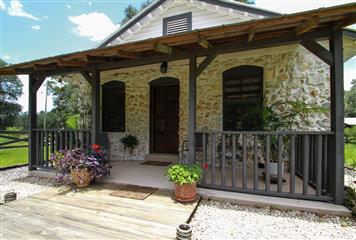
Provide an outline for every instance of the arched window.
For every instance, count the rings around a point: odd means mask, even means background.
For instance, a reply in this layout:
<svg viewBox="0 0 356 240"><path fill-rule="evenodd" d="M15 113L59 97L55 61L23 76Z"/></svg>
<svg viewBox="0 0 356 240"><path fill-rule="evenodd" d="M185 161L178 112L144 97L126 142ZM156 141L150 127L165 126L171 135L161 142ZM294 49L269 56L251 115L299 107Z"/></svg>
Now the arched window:
<svg viewBox="0 0 356 240"><path fill-rule="evenodd" d="M261 107L263 103L263 68L261 67L244 65L246 66L239 66L228 70L223 73L223 129L227 131L256 130L261 123L261 113L259 107Z"/></svg>
<svg viewBox="0 0 356 240"><path fill-rule="evenodd" d="M111 81L102 85L102 132L125 132L125 83L118 81Z"/></svg>

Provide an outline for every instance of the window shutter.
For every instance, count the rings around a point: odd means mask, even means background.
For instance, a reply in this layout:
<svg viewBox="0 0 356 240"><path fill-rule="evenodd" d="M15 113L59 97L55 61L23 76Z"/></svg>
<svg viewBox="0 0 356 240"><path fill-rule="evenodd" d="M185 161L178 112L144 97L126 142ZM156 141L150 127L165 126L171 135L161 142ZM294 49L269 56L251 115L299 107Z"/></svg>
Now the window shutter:
<svg viewBox="0 0 356 240"><path fill-rule="evenodd" d="M245 66L247 65L233 68L224 72L223 77L223 129L229 131L246 131L257 130L253 128L259 128L261 123L260 112L255 109L263 105L263 68L255 66ZM244 115L249 112L252 114L258 114L252 119L245 119Z"/></svg>
<svg viewBox="0 0 356 240"><path fill-rule="evenodd" d="M163 35L170 35L175 34L192 30L192 24L191 13L187 13L183 14L167 18L163 19Z"/></svg>

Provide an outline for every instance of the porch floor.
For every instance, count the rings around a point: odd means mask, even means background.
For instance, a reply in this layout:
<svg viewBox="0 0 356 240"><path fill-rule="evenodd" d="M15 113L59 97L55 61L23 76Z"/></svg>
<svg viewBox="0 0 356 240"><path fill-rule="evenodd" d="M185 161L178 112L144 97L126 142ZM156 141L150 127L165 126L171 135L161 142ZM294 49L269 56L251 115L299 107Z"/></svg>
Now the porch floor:
<svg viewBox="0 0 356 240"><path fill-rule="evenodd" d="M174 188L174 184L168 181L167 177L165 175L169 166L160 166L142 165L143 161L135 161L133 160L121 161L116 160L111 162L112 164L112 168L111 173L109 177L105 179L105 183L112 183L127 184L143 186L150 187L154 187L162 189L168 189L170 190Z"/></svg>
<svg viewBox="0 0 356 240"><path fill-rule="evenodd" d="M181 204L174 201L171 197L171 192L163 190L158 190L144 200L139 200L110 196L110 193L115 190L115 184L99 184L87 189L76 192L69 190L61 191L56 189L33 195L25 199L14 201L0 206L1 210L1 224L2 230L0 236L1 239L159 239L174 239L176 232L176 226L187 221L192 213L198 202L187 204Z"/></svg>
<svg viewBox="0 0 356 240"><path fill-rule="evenodd" d="M112 168L111 175L104 181L109 183L130 184L151 187L155 187L163 189L174 189L174 184L168 181L165 175L169 166L159 166L141 165L142 161L112 161ZM253 169L248 167L247 174L247 186L249 189L253 189L254 182ZM283 174L285 181L282 188L284 192L290 192L290 174L286 172ZM295 181L295 189L296 193L302 193L303 184L302 179L296 176ZM237 182L236 186L242 189L242 171L241 167L236 169ZM227 168L226 171L226 186L231 187L232 185L232 170ZM221 171L217 168L215 172L215 183L217 186L221 186ZM260 191L265 189L265 180L260 172L258 180L260 181L258 185ZM206 173L206 182L207 184L211 183L211 172L209 169ZM270 191L277 191L277 184L270 182ZM308 190L308 194L315 194L315 189L309 185Z"/></svg>

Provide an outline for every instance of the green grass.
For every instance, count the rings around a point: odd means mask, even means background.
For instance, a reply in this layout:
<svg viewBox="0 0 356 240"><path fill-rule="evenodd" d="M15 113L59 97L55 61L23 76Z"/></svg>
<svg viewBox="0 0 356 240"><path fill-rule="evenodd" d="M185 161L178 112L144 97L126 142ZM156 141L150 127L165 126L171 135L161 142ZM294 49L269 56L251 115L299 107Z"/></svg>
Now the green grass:
<svg viewBox="0 0 356 240"><path fill-rule="evenodd" d="M29 148L26 147L22 148L4 149L0 149L0 168L3 167L18 165L24 164L28 163L28 149ZM11 144L5 146L14 146L27 145L27 142L19 142ZM9 139L1 138L0 136L0 143L9 141ZM17 136L15 137L20 137L22 138L27 136L25 135L23 136Z"/></svg>
<svg viewBox="0 0 356 240"><path fill-rule="evenodd" d="M356 144L354 143L348 143L350 144L345 144L345 164L350 167L356 168Z"/></svg>
<svg viewBox="0 0 356 240"><path fill-rule="evenodd" d="M28 163L28 148L26 147L27 148L23 148L5 149L1 149L0 152L0 167L4 167L16 165L24 164Z"/></svg>

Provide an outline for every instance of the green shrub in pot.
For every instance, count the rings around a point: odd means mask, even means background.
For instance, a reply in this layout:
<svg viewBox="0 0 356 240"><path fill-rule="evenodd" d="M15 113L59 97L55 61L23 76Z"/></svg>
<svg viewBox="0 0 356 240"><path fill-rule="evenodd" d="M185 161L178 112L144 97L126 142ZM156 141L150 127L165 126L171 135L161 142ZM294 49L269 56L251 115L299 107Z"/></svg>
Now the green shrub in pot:
<svg viewBox="0 0 356 240"><path fill-rule="evenodd" d="M170 181L175 183L175 197L177 201L184 202L191 202L197 199L197 195L196 184L202 178L203 170L200 165L192 164L175 164L169 168L166 175Z"/></svg>

